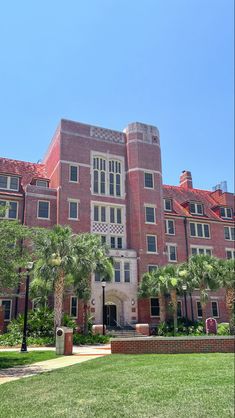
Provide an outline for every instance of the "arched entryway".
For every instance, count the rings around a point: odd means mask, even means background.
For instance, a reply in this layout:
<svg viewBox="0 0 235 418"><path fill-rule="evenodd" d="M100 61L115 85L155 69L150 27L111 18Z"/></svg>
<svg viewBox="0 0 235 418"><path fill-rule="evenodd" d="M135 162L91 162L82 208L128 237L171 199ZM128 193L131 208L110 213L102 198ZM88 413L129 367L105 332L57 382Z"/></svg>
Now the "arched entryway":
<svg viewBox="0 0 235 418"><path fill-rule="evenodd" d="M109 327L113 327L117 326L117 308L116 304L112 303L109 303L105 305L104 314L104 319L105 325Z"/></svg>

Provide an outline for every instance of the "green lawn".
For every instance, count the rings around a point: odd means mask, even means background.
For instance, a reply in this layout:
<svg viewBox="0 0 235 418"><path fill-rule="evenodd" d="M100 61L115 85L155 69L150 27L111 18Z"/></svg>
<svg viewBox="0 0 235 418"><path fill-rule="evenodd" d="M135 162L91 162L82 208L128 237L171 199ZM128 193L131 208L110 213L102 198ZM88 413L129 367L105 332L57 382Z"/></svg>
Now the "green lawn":
<svg viewBox="0 0 235 418"><path fill-rule="evenodd" d="M9 352L0 352L0 369L30 364L40 361L52 359L56 357L55 351L33 351L26 353L20 353L19 351L11 352L7 351Z"/></svg>
<svg viewBox="0 0 235 418"><path fill-rule="evenodd" d="M0 385L0 417L5 418L37 417L96 418L113 418L118 417L136 418L177 417L182 418L225 417L233 417L233 386L234 382L233 365L233 354L185 354L183 355L113 355L97 359L48 373L6 384Z"/></svg>

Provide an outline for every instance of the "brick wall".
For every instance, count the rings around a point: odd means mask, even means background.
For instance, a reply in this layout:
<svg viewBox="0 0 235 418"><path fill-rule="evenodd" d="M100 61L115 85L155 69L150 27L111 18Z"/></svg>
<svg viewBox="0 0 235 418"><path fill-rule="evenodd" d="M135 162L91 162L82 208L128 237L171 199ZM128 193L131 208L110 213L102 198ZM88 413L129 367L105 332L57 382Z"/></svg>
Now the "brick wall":
<svg viewBox="0 0 235 418"><path fill-rule="evenodd" d="M168 354L191 353L202 353L225 352L234 352L234 337L220 336L218 337L180 337L176 338L172 337L166 338L155 337L149 338L135 338L119 339L119 338L111 340L111 350L112 354Z"/></svg>

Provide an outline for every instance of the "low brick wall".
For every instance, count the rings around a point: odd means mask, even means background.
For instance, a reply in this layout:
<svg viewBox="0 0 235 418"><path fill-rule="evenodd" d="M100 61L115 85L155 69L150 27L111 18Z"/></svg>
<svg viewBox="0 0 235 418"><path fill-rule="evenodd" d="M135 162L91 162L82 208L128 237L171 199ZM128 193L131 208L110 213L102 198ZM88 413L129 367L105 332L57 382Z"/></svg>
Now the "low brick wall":
<svg viewBox="0 0 235 418"><path fill-rule="evenodd" d="M234 337L230 336L220 336L216 337L208 336L203 337L156 337L128 338L124 339L118 338L111 340L111 352L114 354L167 354L190 353L207 353L224 352L230 353L234 352Z"/></svg>

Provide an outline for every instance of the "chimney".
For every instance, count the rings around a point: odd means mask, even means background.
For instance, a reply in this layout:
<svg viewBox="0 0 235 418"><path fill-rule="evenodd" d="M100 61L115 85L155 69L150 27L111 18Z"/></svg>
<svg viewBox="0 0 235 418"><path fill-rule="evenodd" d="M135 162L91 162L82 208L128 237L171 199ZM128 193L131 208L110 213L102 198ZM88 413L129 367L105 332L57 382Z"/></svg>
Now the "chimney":
<svg viewBox="0 0 235 418"><path fill-rule="evenodd" d="M183 170L180 176L180 187L187 189L191 189L193 188L192 177L191 172L189 171Z"/></svg>

